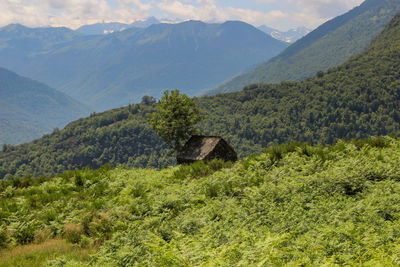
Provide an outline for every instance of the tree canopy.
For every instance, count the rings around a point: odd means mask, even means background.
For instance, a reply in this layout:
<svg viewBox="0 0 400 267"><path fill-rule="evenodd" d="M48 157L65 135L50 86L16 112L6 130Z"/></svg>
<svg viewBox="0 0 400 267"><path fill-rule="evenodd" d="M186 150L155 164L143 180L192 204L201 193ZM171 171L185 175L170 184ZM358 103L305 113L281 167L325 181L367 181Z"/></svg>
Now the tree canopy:
<svg viewBox="0 0 400 267"><path fill-rule="evenodd" d="M174 151L178 151L192 135L198 133L198 129L194 126L199 122L202 121L204 118L193 99L184 94L180 94L178 88L170 92L166 90L161 100L158 104L154 113L148 114L148 120L155 131L167 144L174 148Z"/></svg>

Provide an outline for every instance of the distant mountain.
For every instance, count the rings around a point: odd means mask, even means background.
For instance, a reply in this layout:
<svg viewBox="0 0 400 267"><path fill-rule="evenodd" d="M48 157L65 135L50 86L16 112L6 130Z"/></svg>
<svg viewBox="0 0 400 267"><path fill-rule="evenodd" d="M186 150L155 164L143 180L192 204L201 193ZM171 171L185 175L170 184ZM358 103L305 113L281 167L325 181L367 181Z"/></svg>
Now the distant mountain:
<svg viewBox="0 0 400 267"><path fill-rule="evenodd" d="M89 108L62 93L51 88L46 85L18 75L1 67L0 69L0 143L15 144L30 141L52 131L56 127L62 128L69 122L88 115L91 112Z"/></svg>
<svg viewBox="0 0 400 267"><path fill-rule="evenodd" d="M97 110L103 110L120 106L139 101L143 95L160 96L163 90L177 88L186 94L195 95L207 88L212 88L223 81L277 54L287 47L286 43L276 40L250 25L242 22L232 21L221 24L207 24L196 20L177 24L154 24L144 29L134 28L105 35L84 35L63 28L31 29L14 25L0 30L0 64L25 76L42 81L93 107ZM60 36L59 42L55 42L50 38L54 35ZM18 32L13 34L13 28L18 28ZM21 36L19 32L31 32Z"/></svg>
<svg viewBox="0 0 400 267"><path fill-rule="evenodd" d="M157 24L162 23L159 20L154 17L150 17L143 21L136 21L130 24L131 27L142 28L146 28L154 24Z"/></svg>
<svg viewBox="0 0 400 267"><path fill-rule="evenodd" d="M254 83L277 83L283 81L298 81L312 76L319 70L323 71L338 65L357 53L361 52L370 42L373 38L381 32L384 27L400 10L400 1L396 0L367 0L359 6L341 16L335 18L322 25L286 49L279 55L263 63L247 73L235 77L207 93L212 94L219 92L229 92L242 90L244 86Z"/></svg>
<svg viewBox="0 0 400 267"><path fill-rule="evenodd" d="M394 134L399 135L400 129L400 13L390 23L380 35L361 53L342 64L305 81L299 82L284 82L280 84L268 84L248 86L244 91L197 98L196 102L208 118L199 125L203 134L223 136L236 150L241 158L259 152L272 143L284 143L294 141L327 144L334 143L338 138L347 139ZM64 129L27 144L5 148L0 154L0 178L17 174L49 175L66 170L90 166L95 169L107 162L114 166L121 164L138 167L165 167L174 164L175 160L167 151L165 145L146 121L147 114L155 111L154 103L141 103L92 115L71 123ZM282 157L281 152L288 151L286 146L281 150L273 150L276 157ZM371 140L378 146L384 146L383 140ZM303 146L302 150L308 157L312 157L309 150ZM378 161L387 159L384 154ZM319 166L311 166L313 171ZM372 178L379 180L380 176Z"/></svg>
<svg viewBox="0 0 400 267"><path fill-rule="evenodd" d="M95 35L108 34L110 33L122 31L126 29L133 28L145 28L150 26L154 24L158 24L161 22L160 21L153 17L151 17L143 21L136 21L130 24L119 23L117 22L103 23L99 23L88 25L81 26L81 27L76 30L76 32L87 35Z"/></svg>
<svg viewBox="0 0 400 267"><path fill-rule="evenodd" d="M22 70L25 68L31 68L27 65L34 60L35 57L45 55L55 49L66 46L79 41L84 42L91 38L90 36L87 37L67 28L62 27L52 28L30 28L17 24L11 24L0 29L0 67L4 67L25 76ZM67 69L61 67L60 61L54 67L67 74ZM35 66L38 70L32 70L32 73L36 71L40 72L41 66ZM36 78L33 79L42 81Z"/></svg>
<svg viewBox="0 0 400 267"><path fill-rule="evenodd" d="M304 36L311 32L311 30L306 28L307 27L299 27L295 29L291 29L285 32L280 31L269 27L265 25L262 25L257 28L264 32L270 35L274 38L288 43L293 43Z"/></svg>
<svg viewBox="0 0 400 267"><path fill-rule="evenodd" d="M96 35L107 34L124 30L128 28L131 28L129 24L125 24L116 22L113 22L109 23L99 23L88 25L81 26L81 27L76 30L76 32L87 35Z"/></svg>

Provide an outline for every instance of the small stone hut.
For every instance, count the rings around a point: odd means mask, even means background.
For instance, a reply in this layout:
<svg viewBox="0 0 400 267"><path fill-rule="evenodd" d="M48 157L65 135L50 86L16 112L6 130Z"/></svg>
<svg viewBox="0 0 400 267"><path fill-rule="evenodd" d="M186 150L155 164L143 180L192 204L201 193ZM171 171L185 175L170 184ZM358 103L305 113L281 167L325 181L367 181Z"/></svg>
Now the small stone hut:
<svg viewBox="0 0 400 267"><path fill-rule="evenodd" d="M201 160L222 159L226 161L237 161L237 154L233 148L221 137L217 136L201 136L197 135L191 137L180 151L178 152L177 159L178 164L186 164Z"/></svg>

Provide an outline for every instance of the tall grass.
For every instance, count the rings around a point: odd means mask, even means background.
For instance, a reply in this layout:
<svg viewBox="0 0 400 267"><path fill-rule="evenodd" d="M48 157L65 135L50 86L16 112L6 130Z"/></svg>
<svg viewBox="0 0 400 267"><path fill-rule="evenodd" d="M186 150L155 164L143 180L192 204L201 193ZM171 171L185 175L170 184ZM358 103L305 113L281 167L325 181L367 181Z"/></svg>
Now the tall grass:
<svg viewBox="0 0 400 267"><path fill-rule="evenodd" d="M77 246L74 246L64 240L57 239L53 239L40 244L31 244L17 247L10 249L6 249L0 250L0 267L38 267L45 266L48 261L56 259L61 256L68 260L73 260L83 262L89 261L89 255L94 252L94 249L83 249Z"/></svg>

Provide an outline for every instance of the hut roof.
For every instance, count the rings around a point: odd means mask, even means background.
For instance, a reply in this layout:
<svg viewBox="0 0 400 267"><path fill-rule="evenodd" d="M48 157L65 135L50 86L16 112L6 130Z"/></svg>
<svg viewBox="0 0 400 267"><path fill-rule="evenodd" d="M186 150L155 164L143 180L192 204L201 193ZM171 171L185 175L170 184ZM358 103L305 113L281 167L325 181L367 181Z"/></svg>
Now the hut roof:
<svg viewBox="0 0 400 267"><path fill-rule="evenodd" d="M180 151L178 154L178 158L186 159L195 161L202 160L215 149L219 142L223 141L227 145L228 145L223 139L222 137L216 136L200 136L192 136L189 140Z"/></svg>

